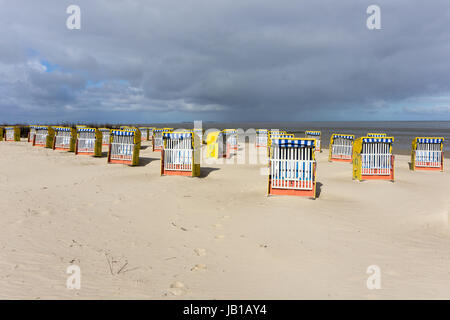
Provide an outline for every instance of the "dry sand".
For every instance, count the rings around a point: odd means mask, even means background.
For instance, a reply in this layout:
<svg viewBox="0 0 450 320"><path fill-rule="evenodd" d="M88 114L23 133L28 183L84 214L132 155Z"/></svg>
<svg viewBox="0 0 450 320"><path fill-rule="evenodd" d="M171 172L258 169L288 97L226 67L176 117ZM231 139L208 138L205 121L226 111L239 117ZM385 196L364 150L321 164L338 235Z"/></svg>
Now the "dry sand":
<svg viewBox="0 0 450 320"><path fill-rule="evenodd" d="M114 299L304 299L312 298L339 299L357 298L366 299L432 298L450 299L450 230L449 223L450 201L450 176L448 172L412 172L408 170L408 156L396 156L396 182L376 181L357 182L351 180L351 164L327 162L327 151L318 154L318 181L322 184L318 200L281 196L266 197L267 179L260 171L263 165L207 164L202 178L176 177L159 177L159 155L146 148L141 151L142 166L107 165L105 158L95 158L35 147L23 142L0 142L0 298L51 299L63 298ZM66 268L72 264L81 266L81 290L66 289ZM381 268L381 290L370 290L366 287L367 269L372 264Z"/></svg>

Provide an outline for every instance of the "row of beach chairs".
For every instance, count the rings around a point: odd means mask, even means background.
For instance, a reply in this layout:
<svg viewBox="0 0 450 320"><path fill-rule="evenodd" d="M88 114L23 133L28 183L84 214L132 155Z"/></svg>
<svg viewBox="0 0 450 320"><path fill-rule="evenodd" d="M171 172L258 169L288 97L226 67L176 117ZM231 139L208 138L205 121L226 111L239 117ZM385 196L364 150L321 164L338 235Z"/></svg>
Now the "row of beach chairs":
<svg viewBox="0 0 450 320"><path fill-rule="evenodd" d="M28 140L32 145L73 152L78 155L102 156L102 146L108 146L108 163L119 163L133 166L139 164L139 154L141 147L141 141L151 140L153 151L161 151L161 175L200 176L200 155L204 132L198 129L174 132L173 128L135 127L122 126L120 129L92 128L80 125L75 128L56 126L30 126ZM300 195L316 198L316 178L317 164L314 152L321 152L321 131L306 131L303 138L294 137L294 135L278 129L257 129L254 145L258 148L266 148L269 160L268 194ZM370 133L355 140L355 135L335 133L330 138L328 158L330 162L347 162L353 164L352 178L356 180L387 180L394 181L394 156L391 151L395 139L384 133ZM443 137L417 137L412 141L411 162L411 170L428 170L443 171L444 160ZM236 129L227 129L209 133L206 140L206 157L211 158L227 158L238 152L238 133ZM6 141L20 141L20 127L5 127L0 129L0 140L4 137Z"/></svg>

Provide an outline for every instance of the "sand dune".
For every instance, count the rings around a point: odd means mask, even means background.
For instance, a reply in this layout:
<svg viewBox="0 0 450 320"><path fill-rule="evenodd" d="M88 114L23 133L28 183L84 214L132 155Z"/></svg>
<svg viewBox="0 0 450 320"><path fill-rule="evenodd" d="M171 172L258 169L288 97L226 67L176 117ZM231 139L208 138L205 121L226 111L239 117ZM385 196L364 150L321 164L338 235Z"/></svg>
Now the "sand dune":
<svg viewBox="0 0 450 320"><path fill-rule="evenodd" d="M448 172L412 172L408 170L408 156L396 156L396 182L374 181L359 182L351 180L351 164L327 162L327 151L318 154L318 180L320 184L320 195L317 200L280 196L266 197L267 177L261 174L262 165L206 164L201 178L159 176L159 154L148 148L141 150L142 166L107 165L105 158L95 158L35 147L23 141L0 145L0 298L51 299L61 298L108 299L306 299L310 298L341 299L355 298L370 299L429 298L450 299L450 198L450 177ZM66 268L72 264L80 266L82 274L80 291L66 289ZM382 290L368 290L366 268L375 264L381 268Z"/></svg>

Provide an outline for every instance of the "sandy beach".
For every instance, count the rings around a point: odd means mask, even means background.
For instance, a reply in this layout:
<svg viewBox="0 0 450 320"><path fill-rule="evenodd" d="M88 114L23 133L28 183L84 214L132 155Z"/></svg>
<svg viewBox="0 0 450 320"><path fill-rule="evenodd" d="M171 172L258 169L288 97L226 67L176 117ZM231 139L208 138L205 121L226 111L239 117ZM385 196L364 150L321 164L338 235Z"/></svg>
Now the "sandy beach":
<svg viewBox="0 0 450 320"><path fill-rule="evenodd" d="M151 151L150 142L144 142L141 152L141 165L137 167L107 164L106 158L96 158L31 146L23 138L21 142L0 142L0 299L317 299L450 299L450 189L449 160L445 161L446 172L413 172L408 169L409 156L397 154L395 164L396 181L352 181L350 164L328 162L328 150L317 154L320 194L316 200L285 196L266 196L268 178L260 171L265 165L251 164L232 165L216 163L203 165L201 178L160 176L160 154ZM81 290L66 289L67 267L73 264L81 267ZM366 268L375 264L381 269L381 290L368 290Z"/></svg>

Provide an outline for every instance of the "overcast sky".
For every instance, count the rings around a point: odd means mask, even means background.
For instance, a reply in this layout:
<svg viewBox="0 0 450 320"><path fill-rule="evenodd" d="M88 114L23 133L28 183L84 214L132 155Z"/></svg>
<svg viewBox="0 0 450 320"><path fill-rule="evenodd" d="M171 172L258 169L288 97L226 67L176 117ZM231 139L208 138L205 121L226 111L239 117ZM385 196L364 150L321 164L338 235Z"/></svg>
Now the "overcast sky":
<svg viewBox="0 0 450 320"><path fill-rule="evenodd" d="M450 0L393 0L383 1L347 0L234 0L98 0L44 1L0 0L0 122L18 122L39 123L59 121L136 122L143 123L172 121L212 120L221 121L342 120L450 120ZM381 30L370 30L366 27L367 7L375 3L381 7ZM67 6L75 4L81 8L81 30L70 30L66 28Z"/></svg>

